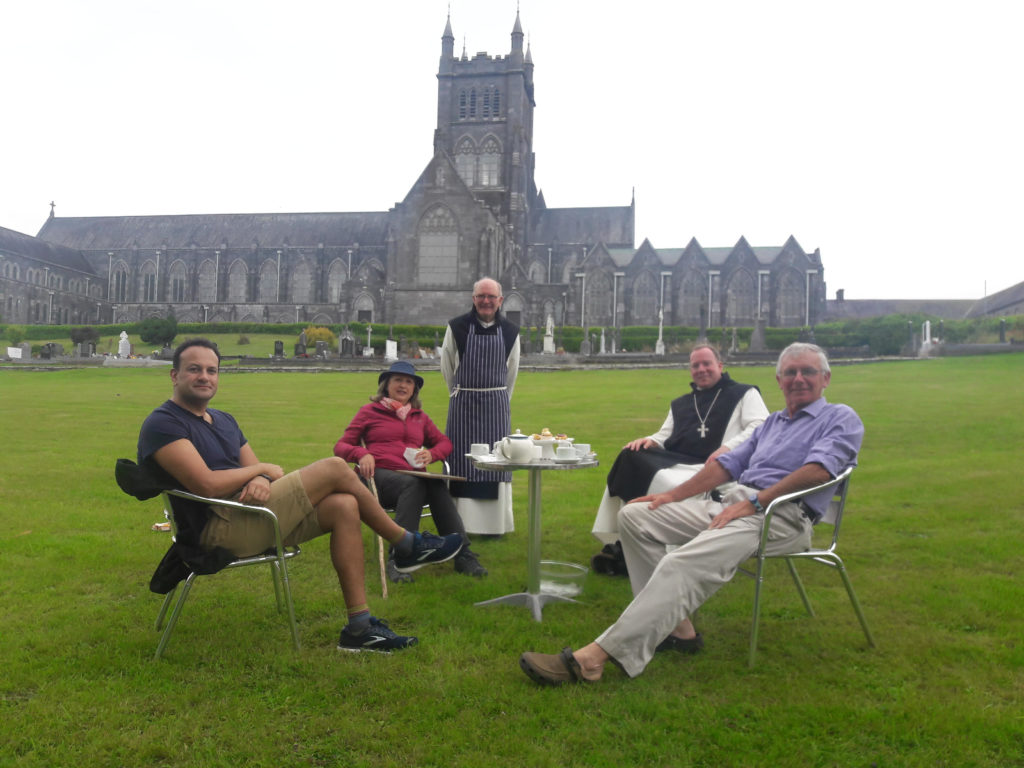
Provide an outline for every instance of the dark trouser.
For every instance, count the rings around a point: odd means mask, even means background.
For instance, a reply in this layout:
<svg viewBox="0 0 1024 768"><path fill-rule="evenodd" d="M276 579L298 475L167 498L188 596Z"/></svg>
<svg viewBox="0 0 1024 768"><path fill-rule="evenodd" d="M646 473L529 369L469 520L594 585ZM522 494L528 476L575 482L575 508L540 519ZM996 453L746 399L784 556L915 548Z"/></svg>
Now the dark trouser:
<svg viewBox="0 0 1024 768"><path fill-rule="evenodd" d="M407 530L418 531L422 509L425 505L429 507L438 534L442 536L453 533L459 533L466 539L465 529L453 499L443 481L423 478L378 468L375 472L374 478L382 506L395 510L394 517L396 523Z"/></svg>

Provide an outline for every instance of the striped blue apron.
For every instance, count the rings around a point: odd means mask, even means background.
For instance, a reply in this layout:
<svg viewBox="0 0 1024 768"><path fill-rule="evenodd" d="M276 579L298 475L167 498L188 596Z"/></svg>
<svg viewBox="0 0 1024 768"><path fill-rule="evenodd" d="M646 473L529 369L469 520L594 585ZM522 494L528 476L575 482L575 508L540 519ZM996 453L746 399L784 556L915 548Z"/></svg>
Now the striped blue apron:
<svg viewBox="0 0 1024 768"><path fill-rule="evenodd" d="M469 482L493 485L493 494L459 493L459 484L454 484L453 495L467 495L479 498L497 498L497 482L511 482L511 473L484 472L476 469L465 454L469 453L471 443L487 443L490 447L510 432L510 401L507 389L507 352L503 335L498 328L495 334L477 335L475 323L470 323L464 354L460 359L456 374L455 386L449 401L446 434L454 445L450 463L453 474L466 477Z"/></svg>

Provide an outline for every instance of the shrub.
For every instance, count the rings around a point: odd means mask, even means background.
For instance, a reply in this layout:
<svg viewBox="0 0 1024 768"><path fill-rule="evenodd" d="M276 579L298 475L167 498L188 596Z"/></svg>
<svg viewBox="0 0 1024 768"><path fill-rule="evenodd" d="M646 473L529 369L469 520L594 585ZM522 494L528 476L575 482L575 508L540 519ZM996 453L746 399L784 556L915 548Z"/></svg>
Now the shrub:
<svg viewBox="0 0 1024 768"><path fill-rule="evenodd" d="M323 341L327 343L329 349L333 351L337 351L337 343L335 334L329 328L318 326L310 326L305 329L306 341L307 347L314 348L317 341Z"/></svg>
<svg viewBox="0 0 1024 768"><path fill-rule="evenodd" d="M81 327L73 327L70 331L70 338L73 344L90 343L96 344L99 340L100 336L99 330L90 326L83 326Z"/></svg>
<svg viewBox="0 0 1024 768"><path fill-rule="evenodd" d="M246 345L250 344L250 340L248 336L243 334L238 337L237 344L240 345Z"/></svg>
<svg viewBox="0 0 1024 768"><path fill-rule="evenodd" d="M163 346L169 346L177 335L177 321L172 314L169 318L150 317L139 323L138 330L142 342L159 344Z"/></svg>
<svg viewBox="0 0 1024 768"><path fill-rule="evenodd" d="M11 344L11 345L16 346L20 344L25 338L25 330L22 326L10 325L6 329L6 337Z"/></svg>

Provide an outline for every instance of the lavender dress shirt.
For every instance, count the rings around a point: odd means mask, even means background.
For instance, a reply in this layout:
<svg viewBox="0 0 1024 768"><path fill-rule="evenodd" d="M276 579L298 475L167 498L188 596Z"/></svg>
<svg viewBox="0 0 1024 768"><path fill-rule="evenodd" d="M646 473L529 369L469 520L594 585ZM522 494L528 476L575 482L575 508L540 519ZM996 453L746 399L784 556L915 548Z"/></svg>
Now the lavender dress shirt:
<svg viewBox="0 0 1024 768"><path fill-rule="evenodd" d="M850 466L855 466L864 431L863 424L853 409L843 404L830 404L822 397L790 417L785 409L772 413L753 433L750 438L729 452L718 457L717 462L740 484L759 489L768 488L807 463L819 463L833 478ZM804 503L811 508L819 519L826 510L832 493L831 489L803 499Z"/></svg>

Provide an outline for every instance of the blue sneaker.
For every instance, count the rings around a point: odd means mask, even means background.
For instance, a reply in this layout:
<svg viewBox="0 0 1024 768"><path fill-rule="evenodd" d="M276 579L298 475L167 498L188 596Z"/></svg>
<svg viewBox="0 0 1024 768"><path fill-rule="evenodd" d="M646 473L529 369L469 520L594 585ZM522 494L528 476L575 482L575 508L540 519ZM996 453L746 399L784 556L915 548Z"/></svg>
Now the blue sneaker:
<svg viewBox="0 0 1024 768"><path fill-rule="evenodd" d="M417 644L418 638L411 636L400 636L390 629L385 621L371 616L369 629L361 635L356 635L349 633L347 627L342 629L337 649L352 652L373 651L371 652L388 653Z"/></svg>
<svg viewBox="0 0 1024 768"><path fill-rule="evenodd" d="M405 556L395 551L395 566L397 571L401 573L410 573L419 569L426 565L444 562L453 558L464 547L464 540L462 535L457 533L450 534L443 537L428 533L415 532L412 551Z"/></svg>

